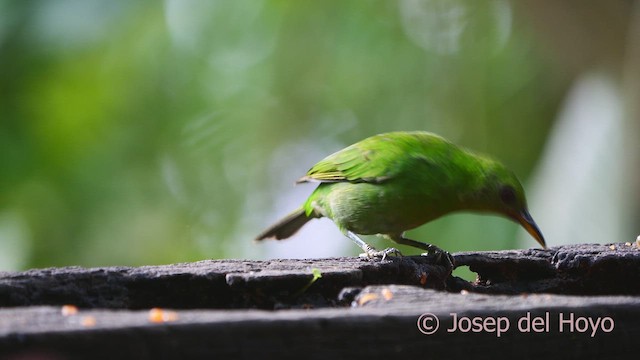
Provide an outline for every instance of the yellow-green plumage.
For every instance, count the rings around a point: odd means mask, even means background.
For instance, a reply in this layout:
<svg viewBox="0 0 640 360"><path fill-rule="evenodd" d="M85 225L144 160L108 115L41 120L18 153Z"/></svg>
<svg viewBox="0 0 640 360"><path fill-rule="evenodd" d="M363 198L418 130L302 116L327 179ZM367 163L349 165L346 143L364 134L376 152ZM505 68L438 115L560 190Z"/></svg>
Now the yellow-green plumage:
<svg viewBox="0 0 640 360"><path fill-rule="evenodd" d="M543 237L528 213L523 188L514 174L497 161L465 150L434 134L426 132L392 132L378 135L365 139L325 158L311 168L298 182L321 182L303 206L278 223L258 236L259 240L271 237L282 239L291 235L312 218L330 217L343 232L361 234L382 234L397 242L420 247L424 249L433 247L403 238L402 233L453 211L475 211L492 212L506 216L522 224L536 239L541 245L545 246Z"/></svg>

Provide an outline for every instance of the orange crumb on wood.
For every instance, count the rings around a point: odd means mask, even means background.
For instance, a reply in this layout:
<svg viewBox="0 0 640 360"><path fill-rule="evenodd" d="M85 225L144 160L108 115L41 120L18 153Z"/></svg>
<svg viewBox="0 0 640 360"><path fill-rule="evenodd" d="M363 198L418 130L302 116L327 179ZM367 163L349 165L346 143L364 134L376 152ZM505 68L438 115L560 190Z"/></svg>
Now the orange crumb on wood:
<svg viewBox="0 0 640 360"><path fill-rule="evenodd" d="M368 293L358 298L358 305L362 306L363 305L371 301L379 299L379 296L376 294L372 293Z"/></svg>

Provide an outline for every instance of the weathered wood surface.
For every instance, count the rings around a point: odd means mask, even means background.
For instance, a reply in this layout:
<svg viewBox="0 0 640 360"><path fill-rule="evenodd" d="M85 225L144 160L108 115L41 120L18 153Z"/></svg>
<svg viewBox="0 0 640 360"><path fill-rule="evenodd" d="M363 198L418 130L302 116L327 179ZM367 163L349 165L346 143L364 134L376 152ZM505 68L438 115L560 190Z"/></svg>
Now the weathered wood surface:
<svg viewBox="0 0 640 360"><path fill-rule="evenodd" d="M375 284L420 284L422 274L430 274L426 286L440 288L444 287L445 269L431 264L431 259L419 256L381 261L356 258L333 258L329 259L250 261L240 260L208 260L192 263L131 268L127 267L113 267L84 269L78 267L39 269L18 273L0 273L0 306L18 306L74 304L81 307L98 308L137 309L155 307L167 307L187 309L202 308L260 308L267 309L313 305L319 307L336 305L337 295L344 287L363 286ZM299 294L313 279L312 269L318 269L323 277Z"/></svg>
<svg viewBox="0 0 640 360"><path fill-rule="evenodd" d="M557 358L561 352L571 358L610 358L635 355L640 331L640 249L617 243L613 248L603 245L586 245L537 250L454 254L456 261L478 271L480 279L476 285L452 278L447 280L448 292L423 287L441 288L443 270L426 258L410 257L381 262L350 258L307 260L279 260L262 262L230 260L135 268L104 268L96 269L64 268L0 274L0 347L0 358L25 358L39 356L50 359L85 358L133 358L137 359L237 357L244 358L327 358L331 357L358 358L409 356L436 358ZM177 309L161 323L155 322L148 311L151 306ZM428 328L435 323L420 315L428 313L439 317L439 329L429 336L418 329L418 323ZM75 304L82 307L77 315L62 316L60 304ZM309 286L312 268L320 269L322 277ZM510 325L498 337L496 324L501 321ZM463 328L473 320L482 327ZM518 327L528 323L529 331Z"/></svg>
<svg viewBox="0 0 640 360"><path fill-rule="evenodd" d="M476 292L514 294L529 292L539 293L546 292L565 294L597 295L602 294L640 294L640 250L636 243L619 243L615 244L585 244L551 248L546 250L535 249L488 252L472 252L456 253L455 258L458 265L466 265L480 276L476 284L467 284L458 281L450 287L465 289Z"/></svg>

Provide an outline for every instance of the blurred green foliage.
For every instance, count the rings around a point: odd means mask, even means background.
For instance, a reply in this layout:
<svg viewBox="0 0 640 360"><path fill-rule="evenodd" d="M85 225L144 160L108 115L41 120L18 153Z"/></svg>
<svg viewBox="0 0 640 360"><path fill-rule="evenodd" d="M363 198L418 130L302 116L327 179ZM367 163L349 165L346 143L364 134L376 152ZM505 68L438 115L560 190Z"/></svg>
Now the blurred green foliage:
<svg viewBox="0 0 640 360"><path fill-rule="evenodd" d="M89 266L115 264L134 265L229 257L262 257L260 246L252 244L253 235L288 209L273 206L299 176L321 157L372 134L394 130L430 130L461 144L497 157L510 166L525 182L536 162L564 90L563 78L540 56L530 28L514 14L510 1L179 1L133 1L0 1L0 244L6 255L0 258L0 268L9 269L77 264ZM416 239L431 240L450 251L514 247L517 225L503 219L456 214L414 231Z"/></svg>

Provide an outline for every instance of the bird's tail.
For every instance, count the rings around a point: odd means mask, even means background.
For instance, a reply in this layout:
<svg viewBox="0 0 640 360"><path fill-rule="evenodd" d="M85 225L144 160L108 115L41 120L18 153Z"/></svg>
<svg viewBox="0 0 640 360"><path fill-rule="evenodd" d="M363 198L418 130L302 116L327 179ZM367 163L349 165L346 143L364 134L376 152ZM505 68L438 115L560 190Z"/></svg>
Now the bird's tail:
<svg viewBox="0 0 640 360"><path fill-rule="evenodd" d="M314 218L313 214L307 216L303 208L301 207L291 213L258 235L256 239L258 241L270 238L274 238L277 240L288 238L294 234L304 225L310 220Z"/></svg>

